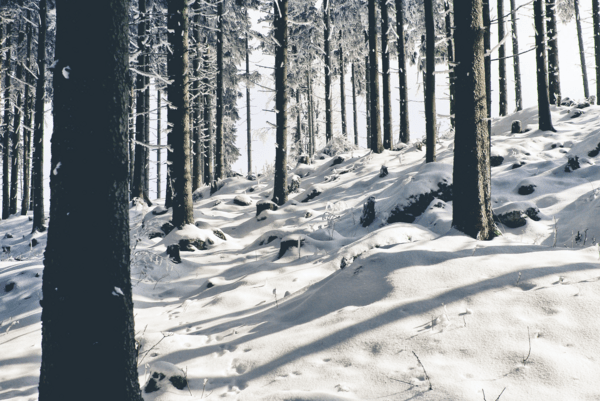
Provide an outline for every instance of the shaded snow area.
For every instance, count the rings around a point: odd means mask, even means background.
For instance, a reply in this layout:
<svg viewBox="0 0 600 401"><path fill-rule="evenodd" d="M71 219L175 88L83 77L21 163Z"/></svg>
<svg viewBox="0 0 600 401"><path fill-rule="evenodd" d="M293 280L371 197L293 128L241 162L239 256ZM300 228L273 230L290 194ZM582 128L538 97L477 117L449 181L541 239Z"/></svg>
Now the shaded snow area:
<svg viewBox="0 0 600 401"><path fill-rule="evenodd" d="M413 145L378 155L348 147L341 154L331 147L310 165L290 166L289 183L298 186L286 204L277 208L265 201L271 200L273 177L228 178L212 196L208 187L194 193L195 226L169 232L170 209L138 205L131 209L132 273L137 338L141 346L138 363L143 396L146 401L215 400L484 400L512 400L600 400L600 342L600 268L599 251L600 125L600 107L590 106L578 117L569 107L552 108L557 133L537 131L537 113L532 108L494 122L492 143L493 207L503 236L482 243L451 229L453 138L440 138L437 163L424 164L424 152ZM0 399L35 400L41 354L40 313L42 254L46 235L36 234L37 245L32 247L28 217L14 217L0 223L1 245L11 249L2 253L0 276ZM517 118L532 130L511 135L511 122ZM181 263L168 251L179 244ZM267 208L257 216L257 205ZM90 246L90 257L100 251Z"/></svg>

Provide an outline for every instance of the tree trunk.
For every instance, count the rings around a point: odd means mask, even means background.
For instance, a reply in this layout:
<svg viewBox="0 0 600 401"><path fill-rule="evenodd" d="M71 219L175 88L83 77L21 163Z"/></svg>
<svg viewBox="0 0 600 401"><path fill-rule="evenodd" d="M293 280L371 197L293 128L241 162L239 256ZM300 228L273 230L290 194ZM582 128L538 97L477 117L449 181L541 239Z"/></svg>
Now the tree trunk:
<svg viewBox="0 0 600 401"><path fill-rule="evenodd" d="M382 61L383 95L383 145L384 149L391 149L393 145L392 134L391 100L390 93L390 65L388 43L388 37L387 33L390 29L389 24L389 19L387 3L388 0L381 0L380 3L382 24L381 22L381 38L382 48L381 53Z"/></svg>
<svg viewBox="0 0 600 401"><path fill-rule="evenodd" d="M172 139L171 144L173 151L172 171L173 213L172 224L176 227L181 228L185 225L194 223L192 200L190 161L189 89L188 50L188 9L186 0L173 0L168 3L168 37L172 52L167 52L167 66L169 77L172 82L168 88L168 100L173 107L168 109L169 121L173 124L171 133Z"/></svg>
<svg viewBox="0 0 600 401"><path fill-rule="evenodd" d="M453 34L453 15L450 9L450 4L449 0L445 0L444 4L446 15L445 19L447 43L448 61L448 69L450 105L450 119L452 128L455 129L455 56L455 52Z"/></svg>
<svg viewBox="0 0 600 401"><path fill-rule="evenodd" d="M513 62L514 72L515 92L516 110L521 112L522 108L522 94L521 79L520 66L519 47L518 43L517 22L516 8L515 4L515 0L510 0L511 8L512 37L512 44Z"/></svg>
<svg viewBox="0 0 600 401"><path fill-rule="evenodd" d="M369 29L368 37L369 43L369 78L368 82L370 86L370 109L371 131L371 137L370 148L376 153L381 153L383 149L381 133L379 90L378 52L377 45L377 7L376 0L368 0L368 7Z"/></svg>
<svg viewBox="0 0 600 401"><path fill-rule="evenodd" d="M597 98L600 103L600 13L599 0L592 0L592 6L593 28L594 40L595 56L596 78Z"/></svg>
<svg viewBox="0 0 600 401"><path fill-rule="evenodd" d="M298 154L302 154L302 144L301 137L302 133L301 124L301 97L300 90L298 87L295 92L296 92L296 127L295 140L294 140L298 153Z"/></svg>
<svg viewBox="0 0 600 401"><path fill-rule="evenodd" d="M352 63L352 88L353 110L353 117L354 139L354 143L357 147L358 145L358 136L357 113L357 108L356 85L355 63Z"/></svg>
<svg viewBox="0 0 600 401"><path fill-rule="evenodd" d="M4 126L3 149L3 177L2 188L3 192L2 211L2 219L7 219L10 215L10 176L9 174L11 161L10 154L11 121L12 117L11 98L11 59L12 55L11 46L11 41L13 22L7 23L6 38L6 44L5 75L5 84L4 99L5 103L4 114Z"/></svg>
<svg viewBox="0 0 600 401"><path fill-rule="evenodd" d="M252 146L251 123L251 103L249 82L250 78L250 68L248 34L246 33L245 43L246 47L246 97L247 119L247 143L248 165L248 177L252 176Z"/></svg>
<svg viewBox="0 0 600 401"><path fill-rule="evenodd" d="M22 91L17 88L17 101L14 114L13 129L11 140L12 148L10 200L10 214L13 215L17 213L19 180L20 158L20 151L21 139L20 134L22 126L21 121L22 116L21 112L23 104ZM20 27L19 32L16 50L16 54L18 55L25 39L25 30ZM23 81L23 63L18 61L16 68L16 81L18 83Z"/></svg>
<svg viewBox="0 0 600 401"><path fill-rule="evenodd" d="M162 194L161 190L162 178L162 168L161 151L162 153L161 145L162 137L161 139L162 131L162 123L161 114L162 110L161 93L160 88L157 92L157 148L157 182L156 186L157 198L160 199Z"/></svg>
<svg viewBox="0 0 600 401"><path fill-rule="evenodd" d="M499 112L500 116L507 116L507 93L506 62L506 50L505 44L501 44L498 51L499 65ZM501 42L505 37L504 12L504 0L498 0L498 41Z"/></svg>
<svg viewBox="0 0 600 401"><path fill-rule="evenodd" d="M57 0L56 69L54 76L54 127L52 142L50 227L44 261L42 313L42 359L39 389L39 401L62 400L86 400L142 401L138 376L131 282L128 195L128 100L129 95L128 30L128 2L124 0L105 0L94 4L93 18L81 18L90 12L89 3L76 0ZM97 247L94 257L90 257L90 246ZM90 226L90 210L97 216Z"/></svg>
<svg viewBox="0 0 600 401"><path fill-rule="evenodd" d="M288 193L287 186L287 91L287 47L288 43L287 20L288 3L287 0L275 0L274 11L274 36L277 43L275 53L275 80L276 96L275 100L276 116L276 152L273 200L276 204L281 205L287 202L287 197Z"/></svg>
<svg viewBox="0 0 600 401"><path fill-rule="evenodd" d="M538 106L539 120L539 129L543 131L555 131L552 122L549 104L547 79L546 64L545 33L544 35L544 23L543 0L534 0L534 14L536 53L537 79Z"/></svg>
<svg viewBox="0 0 600 401"><path fill-rule="evenodd" d="M456 57L456 125L453 179L453 226L471 237L487 240L496 236L491 205L491 184L489 144L490 139L487 124L487 111L484 58L484 30L482 14L482 0L462 0L454 2Z"/></svg>
<svg viewBox="0 0 600 401"><path fill-rule="evenodd" d="M491 114L492 108L491 104L492 98L491 67L491 54L486 56L485 57L485 73L486 91L487 105L488 121L487 123L490 137L492 133L492 127ZM491 48L491 34L490 9L489 0L483 0L483 23L485 28L484 37L484 50L486 54L490 52Z"/></svg>
<svg viewBox="0 0 600 401"><path fill-rule="evenodd" d="M203 79L204 89L204 118L204 150L205 152L203 156L204 164L203 172L204 174L204 183L209 184L213 181L213 172L212 157L213 149L212 145L213 139L213 132L212 91L210 79L207 76L210 70L210 48L208 42L208 38L205 38L205 48L203 66L205 78ZM204 24L208 23L205 19Z"/></svg>
<svg viewBox="0 0 600 401"><path fill-rule="evenodd" d="M215 155L215 179L218 180L225 178L224 153L224 142L223 111L224 104L223 103L224 86L223 77L224 68L223 61L223 42L224 38L223 31L223 2L219 1L217 5L218 18L217 41L217 77L216 81L217 86L216 107L216 132Z"/></svg>
<svg viewBox="0 0 600 401"><path fill-rule="evenodd" d="M548 55L548 78L549 98L550 104L560 106L561 90L560 85L559 62L558 51L557 24L555 10L555 0L546 0L546 15L547 41L548 47L547 51Z"/></svg>
<svg viewBox="0 0 600 401"><path fill-rule="evenodd" d="M47 24L47 4L46 0L40 0L39 7L39 13L40 25L38 30L37 51L38 74L36 88L34 123L33 154L32 163L32 184L33 206L33 221L32 232L42 232L46 230L46 225L44 207L43 167L44 161L43 155L44 141L44 119L46 59L45 55Z"/></svg>
<svg viewBox="0 0 600 401"><path fill-rule="evenodd" d="M139 72L136 76L136 133L135 138L136 142L135 149L135 158L131 197L145 200L145 167L146 161L145 152L145 148L142 144L146 143L145 132L145 114L147 110L145 91L145 76ZM146 0L139 0L138 4L139 8L139 19L137 33L137 45L138 49L141 53L138 57L138 69L145 72L145 66L144 43L146 39Z"/></svg>
<svg viewBox="0 0 600 401"><path fill-rule="evenodd" d="M587 73L584 44L583 39L581 24L579 6L579 0L574 0L574 4L575 16L577 31L578 40L580 56L580 61L581 65L584 93L585 98L589 99L590 96L589 91L589 87Z"/></svg>
<svg viewBox="0 0 600 401"><path fill-rule="evenodd" d="M371 148L371 107L370 86L371 88L370 81L370 71L369 56L365 56L365 73L366 101L366 124L367 144L367 148ZM367 36L367 43L368 41L368 34Z"/></svg>
<svg viewBox="0 0 600 401"><path fill-rule="evenodd" d="M396 23L398 39L397 43L398 49L399 86L400 96L400 141L407 144L410 140L408 104L408 88L407 81L406 58L405 36L404 29L404 11L403 0L396 0Z"/></svg>
<svg viewBox="0 0 600 401"><path fill-rule="evenodd" d="M31 146L31 138L33 99L31 95L30 85L34 83L30 72L31 70L32 36L33 32L32 25L28 22L27 29L26 69L26 80L24 102L24 119L23 142L23 189L21 207L21 215L26 215L29 209L30 197L30 168ZM26 17L27 21L31 21L31 12L28 8L26 12Z"/></svg>
<svg viewBox="0 0 600 401"><path fill-rule="evenodd" d="M433 0L425 0L426 47L426 71L425 94L426 140L426 162L436 162L436 153L437 131L435 89L435 24L433 12Z"/></svg>
<svg viewBox="0 0 600 401"><path fill-rule="evenodd" d="M347 122L345 90L345 62L342 43L342 31L340 31L340 45L339 50L340 72L340 94L341 112L342 134L343 138L347 140Z"/></svg>
<svg viewBox="0 0 600 401"><path fill-rule="evenodd" d="M324 37L324 52L325 74L325 105L326 127L326 143L329 143L333 139L332 118L332 87L331 80L332 68L330 44L331 36L330 11L331 3L330 5L331 0L323 0Z"/></svg>
<svg viewBox="0 0 600 401"><path fill-rule="evenodd" d="M193 146L192 167L192 175L193 179L192 186L192 191L195 191L202 186L202 181L203 177L202 170L203 165L202 154L201 115L201 103L202 103L200 74L201 72L200 65L202 50L202 40L200 24L201 2L198 0L194 3L194 25L193 30L194 38L195 56L193 62L193 70L194 78L192 92L196 98L192 103L193 110L192 117Z"/></svg>
<svg viewBox="0 0 600 401"><path fill-rule="evenodd" d="M308 123L309 125L309 155L311 159L313 158L315 151L314 121L313 99L312 92L312 81L311 72L312 64L311 64L308 71L307 78L307 84L308 88L307 95L309 119Z"/></svg>

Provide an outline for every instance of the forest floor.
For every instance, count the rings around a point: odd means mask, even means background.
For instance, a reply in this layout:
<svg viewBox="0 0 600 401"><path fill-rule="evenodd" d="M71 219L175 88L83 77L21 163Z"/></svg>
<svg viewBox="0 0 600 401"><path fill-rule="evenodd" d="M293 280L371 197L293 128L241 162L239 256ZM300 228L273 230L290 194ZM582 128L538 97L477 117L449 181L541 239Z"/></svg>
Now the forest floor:
<svg viewBox="0 0 600 401"><path fill-rule="evenodd" d="M576 118L577 107L552 108L556 133L537 131L537 111L531 108L494 122L491 152L496 166L492 168L493 206L502 235L489 242L477 241L451 228L452 206L447 187L452 183L453 137L439 138L437 163L424 164L425 152L414 145L375 156L364 149L341 151L342 162L333 166L335 157L318 155L312 165L298 165L289 172L301 177L301 185L284 206L256 217L256 203L272 197L272 175L255 181L230 177L212 197L207 187L195 193L194 211L197 227L150 239L171 216L160 205L149 208L141 205L131 208L132 272L137 337L141 345L138 362L140 379L145 401L168 401L197 399L274 400L599 400L600 334L600 217L600 107L590 106ZM35 234L36 246L32 246L28 217L14 216L0 223L2 258L0 265L0 400L36 400L41 352L40 305L45 234ZM208 249L181 253L182 263L174 263L166 256L166 246L186 237L202 237ZM375 219L365 228L361 223L364 203L375 197ZM510 126L516 118L533 128L524 134L510 134ZM189 383L178 390L168 379L172 374L186 376ZM161 372L167 377L149 386L153 372ZM252 202L246 207L233 203L235 199ZM389 173L382 177L382 165ZM388 223L395 218L406 222Z"/></svg>

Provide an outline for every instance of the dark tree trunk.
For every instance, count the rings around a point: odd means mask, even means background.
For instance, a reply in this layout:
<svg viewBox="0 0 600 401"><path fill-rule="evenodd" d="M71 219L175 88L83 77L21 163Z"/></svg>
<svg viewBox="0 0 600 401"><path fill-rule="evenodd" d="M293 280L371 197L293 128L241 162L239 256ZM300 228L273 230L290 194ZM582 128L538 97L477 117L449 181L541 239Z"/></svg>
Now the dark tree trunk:
<svg viewBox="0 0 600 401"><path fill-rule="evenodd" d="M194 38L195 56L193 62L193 70L194 78L192 92L196 98L192 103L193 110L192 117L193 144L192 169L192 175L193 179L192 186L192 191L196 190L202 186L202 181L203 177L202 170L203 165L202 154L201 115L201 103L202 103L200 74L201 72L200 67L202 48L200 22L201 3L197 0L194 4L194 25L193 30Z"/></svg>
<svg viewBox="0 0 600 401"><path fill-rule="evenodd" d="M584 93L585 98L589 99L590 96L589 91L589 87L587 73L584 44L583 39L581 24L579 6L579 0L574 0L574 4L575 16L577 31L578 40L580 56L580 61L581 65Z"/></svg>
<svg viewBox="0 0 600 401"><path fill-rule="evenodd" d="M180 228L188 224L194 224L192 201L190 157L189 90L188 45L188 9L186 0L171 0L168 4L168 38L172 51L167 53L167 67L170 80L172 81L168 88L168 100L173 107L168 110L169 121L173 124L171 134L172 158L171 181L173 197L173 210L172 225Z"/></svg>
<svg viewBox="0 0 600 401"><path fill-rule="evenodd" d="M325 105L326 127L326 142L328 143L333 139L332 116L332 86L331 82L332 66L330 45L331 35L330 12L331 0L323 0L324 35L324 52L325 74Z"/></svg>
<svg viewBox="0 0 600 401"><path fill-rule="evenodd" d="M14 114L13 131L11 139L12 149L11 171L10 214L12 215L17 214L19 177L20 161L21 130L22 126L21 123L22 117L21 112L23 104L22 91L17 88L17 100ZM17 57L25 39L25 30L20 26L17 44L16 51ZM16 73L16 81L18 83L23 81L23 63L17 60Z"/></svg>
<svg viewBox="0 0 600 401"><path fill-rule="evenodd" d="M370 107L371 135L370 148L376 153L381 153L383 149L381 133L379 90L378 52L377 45L377 5L376 0L368 0L368 7L369 29L368 37L369 45L369 78L368 83L370 86Z"/></svg>
<svg viewBox="0 0 600 401"><path fill-rule="evenodd" d="M309 128L309 155L311 159L313 158L315 151L314 123L313 97L312 94L312 81L311 72L312 64L311 64L308 71L307 78L307 83L308 91L307 89L308 113L309 113L308 117L309 121L308 120Z"/></svg>
<svg viewBox="0 0 600 401"><path fill-rule="evenodd" d="M381 22L381 35L382 51L381 49L382 64L383 94L382 92L383 102L383 145L384 149L391 149L393 145L392 134L391 100L390 87L390 65L388 43L389 19L387 3L388 0L381 0L380 3L382 24Z"/></svg>
<svg viewBox="0 0 600 401"><path fill-rule="evenodd" d="M487 124L490 137L492 133L491 111L492 109L492 96L491 67L491 54L488 54L485 58L485 73L486 91L488 120ZM492 0L483 0L483 23L485 28L484 37L484 50L486 54L490 52L491 48L491 36L490 7L489 2Z"/></svg>
<svg viewBox="0 0 600 401"><path fill-rule="evenodd" d="M507 93L506 62L506 50L505 44L501 44L498 51L499 65L499 112L500 116L507 116ZM500 43L506 35L505 31L504 16L504 0L498 0L498 39Z"/></svg>
<svg viewBox="0 0 600 401"><path fill-rule="evenodd" d="M162 137L161 139L162 131L161 127L162 121L161 115L162 113L161 90L157 90L157 148L157 185L156 183L157 198L161 199L162 193L161 189L162 183L162 164L161 145Z"/></svg>
<svg viewBox="0 0 600 401"><path fill-rule="evenodd" d="M340 46L339 50L340 72L340 94L341 112L342 134L343 138L347 140L347 120L345 90L345 62L342 43L342 33L340 30Z"/></svg>
<svg viewBox="0 0 600 401"><path fill-rule="evenodd" d="M449 79L450 110L450 119L452 128L455 128L455 69L455 52L453 34L453 15L450 9L450 1L445 0L444 6L445 6L446 17L445 18L447 43Z"/></svg>
<svg viewBox="0 0 600 401"><path fill-rule="evenodd" d="M456 57L456 125L453 178L453 226L471 237L487 240L495 237L495 232L491 204L491 185L489 143L490 139L488 134L484 55L484 30L482 14L482 0L462 0L454 2Z"/></svg>
<svg viewBox="0 0 600 401"><path fill-rule="evenodd" d="M145 148L142 144L146 143L145 115L147 110L145 91L146 79L144 75L138 73L136 76L136 130L135 141L136 139L134 169L131 198L138 198L143 200L147 200L145 185L145 167L146 163ZM137 42L138 49L141 53L138 57L139 62L137 67L141 71L145 71L145 47L144 43L146 39L146 0L139 0L138 4L139 8L139 16Z"/></svg>
<svg viewBox="0 0 600 401"><path fill-rule="evenodd" d="M144 118L144 143L150 145L150 91L149 78L145 76L145 82L144 101L145 105ZM144 178L144 196L148 205L151 206L152 204L149 197L149 191L150 187L149 183L150 175L150 170L149 166L150 162L150 152L148 147L144 147L143 151L144 153L144 166L143 170ZM145 72L148 73L149 71L148 65L149 61L149 56L144 57ZM147 51L150 49L144 49Z"/></svg>
<svg viewBox="0 0 600 401"><path fill-rule="evenodd" d="M12 118L11 97L11 56L12 58L11 43L12 30L13 22L7 23L6 38L6 55L4 72L5 76L4 99L5 103L4 114L3 159L3 169L2 190L3 194L2 207L2 219L7 219L10 215L10 175L9 175L11 160L10 153L11 123Z"/></svg>
<svg viewBox="0 0 600 401"><path fill-rule="evenodd" d="M593 28L594 40L595 56L596 78L597 98L600 103L600 13L599 0L592 0L592 6Z"/></svg>
<svg viewBox="0 0 600 401"><path fill-rule="evenodd" d="M352 88L353 110L353 119L354 139L354 143L357 147L358 145L358 136L357 113L357 108L356 85L355 63L352 63Z"/></svg>
<svg viewBox="0 0 600 401"><path fill-rule="evenodd" d="M38 231L42 232L46 230L46 225L44 207L43 167L44 161L43 155L44 141L44 119L45 85L46 59L45 51L46 43L47 21L47 4L46 0L40 0L39 7L39 11L40 25L38 30L37 53L38 75L36 87L33 148L32 169L33 220L32 232Z"/></svg>
<svg viewBox="0 0 600 401"><path fill-rule="evenodd" d="M215 179L218 180L225 178L224 153L224 147L223 106L224 85L223 78L224 67L223 62L223 42L224 38L223 31L223 2L219 1L217 6L218 18L217 41L217 77L216 82L217 86L216 107L216 132L215 155Z"/></svg>
<svg viewBox="0 0 600 401"><path fill-rule="evenodd" d="M435 80L435 24L433 12L433 0L425 0L426 47L426 63L425 102L426 132L426 163L437 161L436 160L437 125L436 119Z"/></svg>
<svg viewBox="0 0 600 401"><path fill-rule="evenodd" d="M249 87L250 80L250 68L248 34L246 33L245 43L246 49L246 94L247 128L247 143L248 165L248 176L250 177L252 173L252 146L251 123L251 109L250 86Z"/></svg>
<svg viewBox="0 0 600 401"><path fill-rule="evenodd" d="M300 90L298 87L295 92L296 96L296 127L295 138L294 142L299 154L303 153L302 152L302 144L301 137L302 133L301 122L301 97Z"/></svg>
<svg viewBox="0 0 600 401"><path fill-rule="evenodd" d="M543 131L555 131L552 122L549 104L547 79L546 64L545 33L544 35L544 19L543 0L534 0L534 13L536 53L537 79L538 106L539 120L539 129Z"/></svg>
<svg viewBox="0 0 600 401"><path fill-rule="evenodd" d="M400 141L407 144L410 140L409 120L408 107L408 88L407 81L406 58L405 36L404 29L404 11L403 0L396 0L396 23L398 39L397 43L398 47L399 80L400 102Z"/></svg>
<svg viewBox="0 0 600 401"><path fill-rule="evenodd" d="M213 130L212 91L210 79L207 76L210 70L210 48L208 43L208 39L205 39L205 48L203 64L203 68L205 76L203 80L204 89L204 95L203 108L204 114L203 118L204 122L204 155L203 153L204 166L203 170L204 176L204 183L209 184L213 181L213 167L212 162L213 144Z"/></svg>
<svg viewBox="0 0 600 401"><path fill-rule="evenodd" d="M365 59L365 73L366 101L366 124L367 144L367 148L371 148L371 107L370 86L371 88L370 81L370 72L369 55ZM367 43L368 41L368 35L367 37Z"/></svg>
<svg viewBox="0 0 600 401"><path fill-rule="evenodd" d="M519 50L517 24L517 18L516 11L515 0L510 0L511 8L512 39L512 46L513 60L514 74L515 92L516 110L521 112L522 108L522 89L521 82L520 63Z"/></svg>
<svg viewBox="0 0 600 401"><path fill-rule="evenodd" d="M275 100L276 116L276 152L273 200L276 204L281 205L287 202L288 191L287 188L287 91L287 49L288 41L287 22L288 0L275 0L274 9L274 36L277 43L275 53L275 80L276 96Z"/></svg>
<svg viewBox="0 0 600 401"><path fill-rule="evenodd" d="M23 187L21 207L21 215L26 215L29 209L30 197L30 167L31 145L32 112L33 108L33 99L30 86L34 83L30 72L31 68L32 38L33 30L32 25L28 23L27 28L26 69L26 77L25 81L28 85L25 85L24 104L24 114L23 147ZM26 20L31 21L31 10L26 10Z"/></svg>
<svg viewBox="0 0 600 401"><path fill-rule="evenodd" d="M56 0L57 20L56 51L56 72L54 76L54 127L52 142L50 226L44 260L42 315L42 359L39 389L39 401L69 400L87 400L142 401L138 377L131 282L128 195L128 103L129 99L128 26L128 2L124 0L105 0L94 4L93 18L81 18L90 12L89 3L76 0ZM99 250L90 258L89 250L92 244ZM96 217L90 227L90 210L94 210Z"/></svg>
<svg viewBox="0 0 600 401"><path fill-rule="evenodd" d="M559 61L558 52L557 24L555 10L555 0L546 0L546 23L547 41L548 47L547 51L548 57L548 76L549 100L551 104L560 106L561 91L560 86Z"/></svg>

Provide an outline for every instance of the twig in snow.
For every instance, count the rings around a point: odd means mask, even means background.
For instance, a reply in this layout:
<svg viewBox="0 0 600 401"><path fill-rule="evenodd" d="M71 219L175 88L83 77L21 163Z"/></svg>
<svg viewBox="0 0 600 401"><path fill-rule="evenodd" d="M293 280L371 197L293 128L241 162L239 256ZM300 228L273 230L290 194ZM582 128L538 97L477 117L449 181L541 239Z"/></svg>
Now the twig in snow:
<svg viewBox="0 0 600 401"><path fill-rule="evenodd" d="M495 401L498 401L503 393L506 389L506 387L505 387L496 399ZM483 397L484 401L488 401L486 399L484 390L482 388Z"/></svg>
<svg viewBox="0 0 600 401"><path fill-rule="evenodd" d="M154 349L163 339L167 337L163 332L163 337L147 351L145 351L145 353L141 360L139 361L137 366L139 367L148 353Z"/></svg>
<svg viewBox="0 0 600 401"><path fill-rule="evenodd" d="M523 360L523 364L525 364L529 358L530 357L531 349L531 339L529 329L529 327L527 327L528 331L529 349L528 355Z"/></svg>
<svg viewBox="0 0 600 401"><path fill-rule="evenodd" d="M189 381L187 375L187 365L186 367L185 374L185 378L187 387L190 394L190 396L194 397L193 396L193 395L189 386Z"/></svg>
<svg viewBox="0 0 600 401"><path fill-rule="evenodd" d="M428 381L429 385L429 390L432 390L432 387L430 379L426 371L424 366L421 362L419 358L415 352L413 351L412 351L418 362L421 366L423 369L425 376Z"/></svg>
<svg viewBox="0 0 600 401"><path fill-rule="evenodd" d="M518 275L518 277L517 281L515 285L518 285L521 277L521 272L519 272Z"/></svg>
<svg viewBox="0 0 600 401"><path fill-rule="evenodd" d="M276 305L278 308L278 303L276 291L276 287L273 291L274 296L275 296Z"/></svg>

